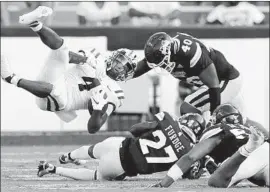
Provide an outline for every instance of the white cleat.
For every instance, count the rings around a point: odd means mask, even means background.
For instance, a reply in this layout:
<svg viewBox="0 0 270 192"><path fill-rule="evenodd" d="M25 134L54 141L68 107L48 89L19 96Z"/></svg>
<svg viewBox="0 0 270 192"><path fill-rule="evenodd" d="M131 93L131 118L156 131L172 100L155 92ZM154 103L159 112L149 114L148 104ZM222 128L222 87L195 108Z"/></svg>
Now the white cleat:
<svg viewBox="0 0 270 192"><path fill-rule="evenodd" d="M44 20L53 13L53 12L52 8L44 6L39 6L39 7L32 11L19 17L19 23L21 24L28 25L36 21L42 21Z"/></svg>
<svg viewBox="0 0 270 192"><path fill-rule="evenodd" d="M5 56L1 54L1 78L6 81L10 83L10 82L12 78L15 74L14 75L13 71L10 66L8 60Z"/></svg>

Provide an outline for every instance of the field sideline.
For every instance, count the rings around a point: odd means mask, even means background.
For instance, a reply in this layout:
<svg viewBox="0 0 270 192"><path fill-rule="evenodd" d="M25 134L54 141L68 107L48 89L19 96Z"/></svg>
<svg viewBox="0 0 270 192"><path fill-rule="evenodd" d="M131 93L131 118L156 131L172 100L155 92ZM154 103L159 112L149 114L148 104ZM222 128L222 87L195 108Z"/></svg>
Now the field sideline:
<svg viewBox="0 0 270 192"><path fill-rule="evenodd" d="M111 192L138 191L152 192L150 191L179 192L183 191L190 192L196 192L200 191L207 192L221 192L225 191L242 192L246 191L263 192L269 191L268 188L259 188L254 186L248 182L244 182L235 188L227 189L217 189L208 187L206 178L198 180L185 180L179 181L170 188L168 189L152 189L148 187L161 179L164 174L162 173L152 175L135 177L121 182L103 182L95 181L91 182L81 181L76 181L56 176L50 175L39 178L36 175L37 171L37 167L39 160L47 160L52 163L59 164L57 160L60 154L69 151L80 146L71 146L11 146L1 146L1 191L6 192L30 192L65 191ZM97 162L94 161L84 167L93 168L93 169L97 166ZM72 165L65 165L68 167L77 167Z"/></svg>

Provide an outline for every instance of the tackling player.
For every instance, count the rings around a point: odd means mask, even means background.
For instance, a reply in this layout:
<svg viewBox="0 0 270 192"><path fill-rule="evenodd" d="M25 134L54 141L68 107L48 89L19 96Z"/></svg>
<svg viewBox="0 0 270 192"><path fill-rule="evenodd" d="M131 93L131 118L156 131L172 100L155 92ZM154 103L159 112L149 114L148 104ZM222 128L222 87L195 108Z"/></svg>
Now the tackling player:
<svg viewBox="0 0 270 192"><path fill-rule="evenodd" d="M152 35L146 43L144 48L145 58L137 63L137 66L129 69L123 66L121 70L106 72L110 77L116 80L127 80L125 79L118 78L118 76L122 77L135 78L140 76L152 69L156 67L160 67L171 73L176 78L182 81L184 81L198 88L194 92L187 96L180 108L181 115L190 112L203 113L210 110L212 112L221 104L230 102L235 106L243 113L243 106L240 92L242 84L239 71L227 61L223 54L217 50L209 47L196 38L184 33L178 33L175 37L171 37L167 34L163 32L159 32ZM121 67L117 66L117 69Z"/></svg>
<svg viewBox="0 0 270 192"><path fill-rule="evenodd" d="M217 187L229 187L239 182L244 179L248 179L255 184L265 184L269 186L269 143L261 144L265 141L263 135L253 127L248 128L242 125L243 120L241 114L232 106L227 104L219 107L215 110L212 121L213 125L206 129L202 135L198 144L185 155L178 160L176 164L171 167L166 176L162 181L153 187L168 187L175 181L181 178L183 174L187 171L192 163L206 155L212 156L216 163L223 163L211 176L209 180L209 185ZM228 157L229 159L225 161Z"/></svg>
<svg viewBox="0 0 270 192"><path fill-rule="evenodd" d="M75 110L88 109L91 115L88 124L88 129L89 133L94 133L99 130L106 120L109 115L117 108L121 106L124 98L123 91L116 82L108 77L96 78L96 68L102 65L110 65L110 59L114 57L114 51L106 62L102 55L93 48L88 52L80 49L79 53L75 53L69 50L62 38L51 29L43 25L41 21L52 14L52 8L41 6L35 10L20 17L19 22L29 26L33 31L37 33L43 43L51 49L50 53L36 81L24 79L13 73L7 59L1 54L1 76L5 81L32 93L37 97L36 101L39 108L43 110L54 112L61 119L66 122L70 122L77 117ZM125 56L125 60L121 60L121 62L135 62L133 52L126 49L121 49L116 52ZM100 97L103 97L107 100L101 100L106 103L100 103ZM69 63L75 64L69 70L68 67ZM103 92L103 96L96 93Z"/></svg>
<svg viewBox="0 0 270 192"><path fill-rule="evenodd" d="M97 170L81 169L73 169L60 167L56 167L46 162L41 162L39 166L38 176L42 177L44 174L53 173L63 176L81 180L93 180L100 179L113 180L122 179L126 176L132 177L141 174L149 174L168 170L178 159L189 151L193 146L197 139L196 139L203 131L205 123L203 118L198 114L187 114L178 120L173 119L167 112L161 112L155 115L155 120L152 122L145 122L134 125L130 131L134 137L123 138L125 137L111 137L101 142L91 146L84 146L69 153L59 156L60 163L71 163L80 164L82 160L78 159L99 159L99 166ZM186 177L198 178L202 173L201 169L195 169L186 175Z"/></svg>

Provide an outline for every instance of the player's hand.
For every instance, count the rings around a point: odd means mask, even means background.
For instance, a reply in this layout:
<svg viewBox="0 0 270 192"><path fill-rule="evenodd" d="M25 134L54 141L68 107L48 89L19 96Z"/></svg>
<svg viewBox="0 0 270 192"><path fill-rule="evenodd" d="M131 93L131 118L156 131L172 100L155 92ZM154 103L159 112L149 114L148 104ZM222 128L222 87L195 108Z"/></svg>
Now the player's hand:
<svg viewBox="0 0 270 192"><path fill-rule="evenodd" d="M160 182L159 183L152 185L151 188L163 188Z"/></svg>
<svg viewBox="0 0 270 192"><path fill-rule="evenodd" d="M106 92L101 85L99 86L94 89L93 89L91 97L92 105L94 110L102 110L102 109L108 102L108 96Z"/></svg>
<svg viewBox="0 0 270 192"><path fill-rule="evenodd" d="M198 160L200 161L196 161L191 167L183 176L183 178L192 179L199 179L201 176L205 171L204 172L203 167L202 163L203 164L202 160Z"/></svg>

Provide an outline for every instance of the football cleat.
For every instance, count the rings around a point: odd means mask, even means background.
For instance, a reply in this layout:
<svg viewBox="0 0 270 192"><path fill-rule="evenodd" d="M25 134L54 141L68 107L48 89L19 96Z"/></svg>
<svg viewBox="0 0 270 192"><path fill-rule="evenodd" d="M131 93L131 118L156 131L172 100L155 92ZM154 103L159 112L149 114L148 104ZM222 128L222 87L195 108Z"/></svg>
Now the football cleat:
<svg viewBox="0 0 270 192"><path fill-rule="evenodd" d="M15 75L12 70L7 59L4 55L1 55L1 78L6 81L6 82L11 83L11 80Z"/></svg>
<svg viewBox="0 0 270 192"><path fill-rule="evenodd" d="M49 162L44 161L40 161L39 165L38 166L38 171L37 176L39 177L43 177L45 175L50 173L54 173L55 171L55 166L51 164L47 163Z"/></svg>
<svg viewBox="0 0 270 192"><path fill-rule="evenodd" d="M70 153L66 154L64 154L59 157L59 160L60 164L65 164L72 163L76 165L82 165L86 163L87 161L85 160L73 159L70 157Z"/></svg>
<svg viewBox="0 0 270 192"><path fill-rule="evenodd" d="M29 25L37 21L43 21L54 12L53 11L50 7L43 6L39 6L39 7L32 11L19 17L19 22L20 24Z"/></svg>

